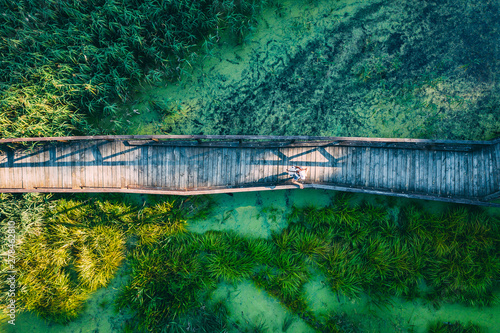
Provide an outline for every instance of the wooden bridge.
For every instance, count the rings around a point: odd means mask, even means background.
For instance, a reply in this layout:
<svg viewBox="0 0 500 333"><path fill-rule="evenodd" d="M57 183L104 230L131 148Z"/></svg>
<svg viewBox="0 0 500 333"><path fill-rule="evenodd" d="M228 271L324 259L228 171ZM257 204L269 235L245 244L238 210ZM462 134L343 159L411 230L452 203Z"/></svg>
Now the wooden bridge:
<svg viewBox="0 0 500 333"><path fill-rule="evenodd" d="M0 139L0 192L117 192L186 195L288 189L298 187L290 182L286 169L294 164L309 168L308 178L304 183L306 188L326 189L387 195L470 204L500 206L490 201L500 197L500 139L489 141L463 141L300 136L292 137L252 136L174 136L159 135L155 136L107 136L7 139Z"/></svg>

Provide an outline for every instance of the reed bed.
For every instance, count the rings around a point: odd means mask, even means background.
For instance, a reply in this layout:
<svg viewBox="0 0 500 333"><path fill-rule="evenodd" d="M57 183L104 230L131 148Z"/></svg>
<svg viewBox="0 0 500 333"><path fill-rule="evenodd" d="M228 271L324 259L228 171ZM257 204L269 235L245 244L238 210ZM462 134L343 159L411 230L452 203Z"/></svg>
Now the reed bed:
<svg viewBox="0 0 500 333"><path fill-rule="evenodd" d="M0 51L4 65L0 67L0 137L60 136L78 134L92 135L102 131L93 126L94 120L106 116L114 117L118 110L118 103L130 101L131 87L136 84L152 84L162 81L175 80L190 73L194 63L203 52L209 52L219 40L224 30L241 41L251 26L256 24L256 18L266 0L219 1L213 0L194 1L176 0L166 2L125 0L57 1L53 0L45 1L26 0L21 2L5 1L0 2L0 24L1 30ZM121 123L115 119L115 129L119 131Z"/></svg>
<svg viewBox="0 0 500 333"><path fill-rule="evenodd" d="M130 280L121 292L116 304L117 309L129 308L137 314L130 324L131 331L154 331L167 325L173 329L181 329L189 316L199 316L200 327L239 327L243 330L251 330L229 320L230 314L223 303L217 306L224 310L216 310L210 294L222 282L233 284L248 279L277 299L315 329L322 332L341 331L352 326L341 327L339 323L347 323L340 313L318 318L308 308L304 288L310 277L320 271L326 278L326 285L333 291L352 298L367 293L378 300L391 295L407 298L424 297L437 307L442 302L458 302L473 306L487 306L497 302L492 291L497 287L500 273L498 220L477 209L456 207L437 216L413 204L398 211L366 204L352 205L349 196L338 195L331 205L321 209L293 207L288 217L288 226L268 239L242 237L232 232L208 231L203 234L186 232L186 223L190 218L207 216L214 203L204 197L183 199L148 197L145 201L129 200L124 195L100 196L77 195L69 198L26 195L24 206L7 194L0 203L2 221L13 219L24 225L17 264L20 308L34 312L51 321L65 323L77 317L91 292L108 284L128 253Z"/></svg>
<svg viewBox="0 0 500 333"><path fill-rule="evenodd" d="M0 220L2 224L2 232L6 232L7 221L15 221L17 237L16 256L17 284L16 307L20 310L31 311L52 322L66 323L78 317L82 310L86 301L92 292L107 285L114 276L125 258L127 251L137 239L144 244L155 242L157 237L178 233L185 230L186 218L202 214L211 209L209 199L203 198L177 200L170 198L150 198L147 205L132 201L128 196L99 196L77 195L67 198L28 194L22 196L4 195L0 197ZM0 274L3 278L1 288L4 292L8 288L5 282L10 271L7 261L3 261ZM5 255L6 244L2 244L2 254Z"/></svg>
<svg viewBox="0 0 500 333"><path fill-rule="evenodd" d="M452 209L440 215L431 214L416 206L404 207L400 212L367 204L351 205L349 195L339 195L331 205L322 209L293 207L288 219L290 224L279 233L274 233L270 239L245 238L230 232L208 231L203 234L193 234L181 229L156 239L155 243L140 241L131 257L131 281L122 291L118 304L119 309L129 307L137 313L136 329L152 332L162 326L180 322L195 309L211 305L210 295L220 282L236 283L249 278L315 329L322 332L356 331L356 323L348 321L343 313L318 318L308 308L303 286L315 272L322 271L331 290L351 298L366 293L377 299L392 295L408 298L425 297L438 307L441 301L460 302L473 306L486 306L494 303L493 290L496 286L500 272L498 246L498 221L477 210L461 207Z"/></svg>

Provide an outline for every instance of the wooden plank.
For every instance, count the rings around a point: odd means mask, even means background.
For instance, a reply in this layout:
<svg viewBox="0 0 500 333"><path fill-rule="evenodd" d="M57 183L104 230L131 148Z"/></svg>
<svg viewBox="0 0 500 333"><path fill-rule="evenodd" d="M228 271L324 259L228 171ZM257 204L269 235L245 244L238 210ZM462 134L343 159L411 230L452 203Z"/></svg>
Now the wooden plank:
<svg viewBox="0 0 500 333"><path fill-rule="evenodd" d="M158 186L163 187L165 183L166 175L165 177L166 167L166 161L165 163L166 155L166 150L163 146L156 152L158 153L157 160L158 165L157 166L157 170L158 170L157 174L158 180L157 178Z"/></svg>
<svg viewBox="0 0 500 333"><path fill-rule="evenodd" d="M312 173L312 177L309 177L311 182L314 183L320 183L322 182L324 166L326 162L326 158L321 154L317 146L316 148L311 149L310 154L310 164L312 169L313 167Z"/></svg>
<svg viewBox="0 0 500 333"><path fill-rule="evenodd" d="M462 180L463 174L462 176L463 162L463 154L459 153L456 153L455 156L455 171L454 169L455 183L454 192L455 196L462 196L463 194L463 184Z"/></svg>
<svg viewBox="0 0 500 333"><path fill-rule="evenodd" d="M395 163L397 163L397 161L395 158L395 150L393 149L388 149L388 170L386 188L390 190L393 190L394 186L394 179L395 175L394 173L396 168L395 167Z"/></svg>
<svg viewBox="0 0 500 333"><path fill-rule="evenodd" d="M87 153L86 149L87 149L88 142L80 142L80 149L78 163L77 168L80 176L79 177L79 181L81 182L77 183L78 187L82 188L87 185L86 184L86 169L87 171L86 162L86 157Z"/></svg>
<svg viewBox="0 0 500 333"><path fill-rule="evenodd" d="M381 177L378 182L376 188L387 188L388 166L388 150L386 149L382 149L380 159L381 157Z"/></svg>
<svg viewBox="0 0 500 333"><path fill-rule="evenodd" d="M367 176L366 175L365 170L366 172L367 156L367 148L365 147L360 147L358 150L358 165L357 172L358 176L357 185L361 187L365 186Z"/></svg>
<svg viewBox="0 0 500 333"><path fill-rule="evenodd" d="M131 162L133 167L132 169L131 178L130 177L131 182L130 185L134 186L138 186L142 185L141 181L142 177L143 167L143 163L142 158L143 160L143 155L141 147L136 147L138 148L132 151L131 150L130 159L131 157L130 162Z"/></svg>
<svg viewBox="0 0 500 333"><path fill-rule="evenodd" d="M492 163L493 188L493 192L500 190L500 155L499 157L500 151L500 144L496 144L489 149L491 149Z"/></svg>
<svg viewBox="0 0 500 333"><path fill-rule="evenodd" d="M170 147L164 147L163 150L162 177L162 184L161 186L165 188L170 188L171 186L171 181L170 174L172 167L173 149Z"/></svg>
<svg viewBox="0 0 500 333"><path fill-rule="evenodd" d="M138 151L136 156L134 156L138 164L137 173L135 185L139 187L143 187L145 185L145 181L144 181L147 177L147 163L148 147L139 147Z"/></svg>
<svg viewBox="0 0 500 333"><path fill-rule="evenodd" d="M3 169L3 173L2 178L1 178L5 188L14 188L16 187L11 172L11 166L13 163L13 158L14 152L10 149L6 148L4 152L4 157L3 162L4 160ZM42 169L42 172L44 172L44 169ZM39 178L43 178L45 177L41 177Z"/></svg>
<svg viewBox="0 0 500 333"><path fill-rule="evenodd" d="M428 169L427 166L428 160L428 156L427 151L419 151L419 167L418 180L418 184L417 191L421 193L427 188L427 180L428 176L427 173Z"/></svg>
<svg viewBox="0 0 500 333"><path fill-rule="evenodd" d="M272 178L272 174L270 170L269 162L270 156L270 149L264 149L262 152L262 158L261 156L262 162L262 170L263 168L262 174L259 179L262 183L268 183L270 182Z"/></svg>
<svg viewBox="0 0 500 333"><path fill-rule="evenodd" d="M80 182L80 176L79 163L81 146L80 142L76 142L72 145L73 149L73 153L71 156L71 188L75 189L79 188Z"/></svg>
<svg viewBox="0 0 500 333"><path fill-rule="evenodd" d="M125 188L130 184L130 180L133 167L131 161L130 162L131 151L131 147L127 146L123 143L120 142L119 146L120 148L120 154L121 176L121 188Z"/></svg>
<svg viewBox="0 0 500 333"><path fill-rule="evenodd" d="M431 151L429 152L428 153L428 164L427 173L428 183L426 191L423 193L431 194L435 194L436 172L435 159L436 161L436 151Z"/></svg>
<svg viewBox="0 0 500 333"><path fill-rule="evenodd" d="M8 164L8 158L7 154L6 149L4 147L0 147L0 148L5 149L5 150L0 150L0 188L8 188L10 187L8 183L9 181L8 172L7 174L8 167L7 162Z"/></svg>
<svg viewBox="0 0 500 333"><path fill-rule="evenodd" d="M455 194L455 173L456 165L455 156L456 152L447 152L448 159L447 160L447 183L446 194L447 196L451 196Z"/></svg>
<svg viewBox="0 0 500 333"><path fill-rule="evenodd" d="M418 184L419 192L423 192L425 191L423 190L427 188L428 170L427 166L428 160L428 152L426 151L419 151L419 175Z"/></svg>
<svg viewBox="0 0 500 333"><path fill-rule="evenodd" d="M354 171L354 175L352 183L355 186L361 186L362 184L361 174L362 158L362 152L363 148L362 147L358 147L353 153L353 163L354 163L353 167Z"/></svg>
<svg viewBox="0 0 500 333"><path fill-rule="evenodd" d="M120 142L119 143L118 147L120 148L120 166L121 172L120 170L121 178L121 188L126 188L130 182L131 169L133 168L130 161L129 160L131 154L130 149L130 147L126 146L124 143Z"/></svg>
<svg viewBox="0 0 500 333"><path fill-rule="evenodd" d="M147 186L152 186L152 185L154 181L155 174L154 165L154 156L153 149L156 147L150 146L149 146L147 150L147 158L145 166L145 171L144 180L143 184Z"/></svg>
<svg viewBox="0 0 500 333"><path fill-rule="evenodd" d="M31 157L31 152L27 150L23 150L18 153L17 163L18 163L21 170L22 178L22 187L28 189L29 189L33 188L31 179L33 175L32 176Z"/></svg>
<svg viewBox="0 0 500 333"><path fill-rule="evenodd" d="M419 169L420 151L414 151L413 153L412 151L411 169L410 182L409 191L414 192L416 192L418 187L419 175Z"/></svg>
<svg viewBox="0 0 500 333"><path fill-rule="evenodd" d="M400 192L402 188L404 183L406 170L405 169L404 156L405 150L395 149L393 149L394 162L393 167L393 174L394 176L393 183L392 187L393 191Z"/></svg>
<svg viewBox="0 0 500 333"><path fill-rule="evenodd" d="M155 181L155 158L154 149L157 148L153 146L149 146L147 151L147 155L146 172L144 183L147 186L153 186L153 185Z"/></svg>
<svg viewBox="0 0 500 333"><path fill-rule="evenodd" d="M480 191L479 186L480 188L480 164L479 160L480 158L478 152L479 151L475 151L470 155L472 155L473 163L473 196L476 197L479 195Z"/></svg>
<svg viewBox="0 0 500 333"><path fill-rule="evenodd" d="M193 189L194 185L193 179L194 179L193 171L194 167L193 165L193 161L192 161L194 156L196 147L190 147L184 149L185 153L185 163L186 175L185 174L186 181L186 185L185 185L187 189Z"/></svg>
<svg viewBox="0 0 500 333"><path fill-rule="evenodd" d="M493 149L491 148L485 148L485 152L487 156L488 164L488 176L489 174L488 181L489 186L488 189L489 189L488 194L492 193L496 191L495 186L496 181L493 166L494 162L493 161Z"/></svg>
<svg viewBox="0 0 500 333"><path fill-rule="evenodd" d="M180 147L179 150L179 160L180 164L179 169L179 188L183 190L187 189L187 180L188 176L187 173L187 167L188 161L187 152L186 150L190 148Z"/></svg>
<svg viewBox="0 0 500 333"><path fill-rule="evenodd" d="M107 150L108 145L107 142L102 142L102 141L95 145L95 148L94 153L97 154L93 157L95 157L97 161L98 171L99 180L98 187L102 188L103 187L107 187L107 182L109 178L107 167L103 164L105 163L105 159L104 158L108 155Z"/></svg>
<svg viewBox="0 0 500 333"><path fill-rule="evenodd" d="M464 167L466 172L464 174L464 196L467 197L471 197L471 193L473 192L472 181L473 183L473 178L472 157L472 153L465 153L464 156Z"/></svg>
<svg viewBox="0 0 500 333"><path fill-rule="evenodd" d="M112 186L115 187L120 188L122 187L121 174L121 142L117 141L113 141L111 144L111 153L112 155L109 160L110 165L110 169L112 181Z"/></svg>
<svg viewBox="0 0 500 333"><path fill-rule="evenodd" d="M99 148L101 155L101 160L100 162L102 170L102 187L112 187L111 172L110 173L109 162L109 157L111 154L110 148L111 144L111 142L103 142Z"/></svg>
<svg viewBox="0 0 500 333"><path fill-rule="evenodd" d="M488 149L484 148L483 150L482 148L482 154L484 159L485 165L485 187L486 193L483 195L487 195L490 194L494 192L494 188L493 184L494 180L492 165L492 157L491 150L489 147Z"/></svg>
<svg viewBox="0 0 500 333"><path fill-rule="evenodd" d="M36 179L39 178L39 174L37 172L37 163L38 159L36 147L28 152L29 157L27 157L26 164L26 188L30 189L34 188L36 183ZM0 150L0 187L2 187L3 172L2 161L3 152Z"/></svg>
<svg viewBox="0 0 500 333"><path fill-rule="evenodd" d="M338 167L334 182L340 184L344 183L343 182L344 176L344 169L346 162L346 157L344 154L344 147L337 147L336 146Z"/></svg>
<svg viewBox="0 0 500 333"><path fill-rule="evenodd" d="M442 151L440 152L441 156L441 160L440 158L441 165L441 169L440 188L440 193L443 197L444 196L446 195L447 187L447 174L446 176L447 169L446 171L447 163L447 153L446 151Z"/></svg>
<svg viewBox="0 0 500 333"><path fill-rule="evenodd" d="M432 178L433 182L431 190L433 194L438 195L440 194L440 187L441 167L441 153L438 151L433 151L433 168L432 173L433 171Z"/></svg>
<svg viewBox="0 0 500 333"><path fill-rule="evenodd" d="M207 148L206 151L206 155L205 162L206 166L205 171L205 177L208 189L209 188L213 186L214 161L214 158L215 154L213 149L211 148Z"/></svg>
<svg viewBox="0 0 500 333"><path fill-rule="evenodd" d="M264 154L263 156L264 151L261 149L256 149L255 152L255 165L254 178L254 182L258 182L262 183L263 181L263 177L265 177L264 172Z"/></svg>
<svg viewBox="0 0 500 333"><path fill-rule="evenodd" d="M364 148L363 151L363 164L361 165L362 175L362 181L361 186L368 187L370 183L370 168L374 168L373 167L371 159L371 149L369 148Z"/></svg>
<svg viewBox="0 0 500 333"><path fill-rule="evenodd" d="M194 139L217 140L269 140L276 141L309 140L328 141L337 144L341 144L356 143L361 144L382 143L411 144L415 146L420 146L424 145L432 147L436 145L443 145L447 146L456 145L464 145L475 146L490 145L493 143L500 142L500 139L489 141L444 140L414 139L386 138L340 137L304 136L269 136L247 135L101 135L99 136L83 136L51 137L19 138L0 139L0 143L4 143L42 141L61 141L84 140L179 140L186 139L190 140Z"/></svg>
<svg viewBox="0 0 500 333"><path fill-rule="evenodd" d="M373 188L375 187L377 182L377 178L380 174L380 149L374 148L369 148L370 152L369 176L369 181L367 185L368 187Z"/></svg>
<svg viewBox="0 0 500 333"><path fill-rule="evenodd" d="M14 160L13 163L14 179L13 179L16 185L16 187L22 188L26 187L24 185L25 181L23 176L23 167L22 165L24 160L23 159L23 155L24 157L23 151L17 148L14 152L13 156Z"/></svg>
<svg viewBox="0 0 500 333"><path fill-rule="evenodd" d="M345 147L346 159L346 166L345 170L344 181L343 183L348 186L350 186L353 172L352 174L352 160L353 158L352 153L355 148L349 147Z"/></svg>
<svg viewBox="0 0 500 333"><path fill-rule="evenodd" d="M151 186L156 186L156 187L160 186L161 178L161 158L160 153L161 155L160 147L155 146L157 147L152 147L151 161L150 159L149 161L149 165L150 165L152 169L150 173L151 177L150 182Z"/></svg>
<svg viewBox="0 0 500 333"><path fill-rule="evenodd" d="M179 147L173 147L171 155L172 157L172 164L169 175L170 181L170 187L173 189L179 189L180 179L179 180L180 168L180 154Z"/></svg>
<svg viewBox="0 0 500 333"><path fill-rule="evenodd" d="M162 147L157 151L158 155L157 157L158 163L157 167L158 169L158 177L157 181L159 187L165 187L166 179L167 164L167 160L168 156L167 155L167 151L166 147Z"/></svg>
<svg viewBox="0 0 500 333"><path fill-rule="evenodd" d="M46 183L46 187L51 188L57 187L57 172L55 169L55 147L52 145L48 145L45 154L45 158L46 164L45 162L46 177L45 181Z"/></svg>
<svg viewBox="0 0 500 333"><path fill-rule="evenodd" d="M196 189L198 188L200 167L202 165L200 164L201 156L200 158L201 148L198 148L193 151L192 160L192 170L193 176L192 180L193 184L193 188Z"/></svg>
<svg viewBox="0 0 500 333"><path fill-rule="evenodd" d="M324 159L325 157L325 161L321 170L320 178L322 183L325 182L329 182L333 175L335 171L336 165L336 156L332 153L334 149L330 150L328 148L330 147L325 147L324 150L324 154L327 156L322 156L321 151L320 154Z"/></svg>
<svg viewBox="0 0 500 333"><path fill-rule="evenodd" d="M458 181L458 195L462 197L464 196L465 192L465 180L467 175L465 154L463 153L459 153L458 155L459 159L459 163L457 171Z"/></svg>
<svg viewBox="0 0 500 333"><path fill-rule="evenodd" d="M272 165L274 177L273 178L273 182L277 184L281 176L279 175L284 172L285 172L283 166L280 161L279 148L273 148L272 151Z"/></svg>
<svg viewBox="0 0 500 333"><path fill-rule="evenodd" d="M219 169L218 164L218 157L219 151L215 148L211 148L210 156L212 161L210 171L208 177L212 179L210 180L213 186L218 186L218 173Z"/></svg>
<svg viewBox="0 0 500 333"><path fill-rule="evenodd" d="M98 141L94 147L94 158L96 159L98 182L97 187L101 188L104 187L105 170L106 170L104 166L103 153L106 154L105 148L106 150L106 145L103 141Z"/></svg>
<svg viewBox="0 0 500 333"><path fill-rule="evenodd" d="M487 194L487 179L486 162L483 149L477 150L479 162L479 191L478 196L483 196Z"/></svg>
<svg viewBox="0 0 500 333"><path fill-rule="evenodd" d="M162 147L159 151L159 166L158 166L160 169L158 182L160 187L165 187L167 182L168 159L168 151L167 147Z"/></svg>
<svg viewBox="0 0 500 333"><path fill-rule="evenodd" d="M330 155L329 154L325 147L325 149L323 150L317 150L316 152L316 156L319 162L318 167L319 165L317 176L318 182L322 183L327 181L328 174L332 167L332 164L331 159L334 157ZM327 156L323 156L322 152L326 155Z"/></svg>
<svg viewBox="0 0 500 333"><path fill-rule="evenodd" d="M403 189L405 180L406 179L405 156L406 150L402 149L394 149L395 157L395 167L394 172L395 178L395 182L393 186L394 191L398 191L399 192Z"/></svg>
<svg viewBox="0 0 500 333"><path fill-rule="evenodd" d="M220 186L224 185L223 172L224 174L224 168L223 153L222 148L218 148L216 149L217 155L216 153L217 159L217 181L217 185Z"/></svg>
<svg viewBox="0 0 500 333"><path fill-rule="evenodd" d="M255 149L254 152L254 156L253 175L252 182L261 182L260 180L262 179L264 171L263 170L263 161L262 150L260 149Z"/></svg>
<svg viewBox="0 0 500 333"><path fill-rule="evenodd" d="M485 166L482 150L477 150L475 153L478 163L478 196L484 196L485 180Z"/></svg>
<svg viewBox="0 0 500 333"><path fill-rule="evenodd" d="M86 146L85 156L86 160L84 164L85 180L85 186L88 187L96 187L99 185L97 184L96 169L97 169L96 160L94 157L94 151L93 153L95 142L89 142Z"/></svg>
<svg viewBox="0 0 500 333"><path fill-rule="evenodd" d="M405 167L406 171L405 184L404 189L406 192L410 191L410 186L412 186L414 182L415 174L412 172L415 170L412 164L414 160L413 157L414 152L410 150L406 150L405 153L405 159L406 165Z"/></svg>
<svg viewBox="0 0 500 333"><path fill-rule="evenodd" d="M344 160L342 171L342 179L341 184L347 184L348 174L349 176L350 164L350 148L348 147L342 147L343 157L344 155Z"/></svg>
<svg viewBox="0 0 500 333"><path fill-rule="evenodd" d="M394 150L392 149L388 149L387 152L387 177L384 185L386 189L391 190L393 189L394 179L394 161L395 163L394 156Z"/></svg>
<svg viewBox="0 0 500 333"><path fill-rule="evenodd" d="M357 177L357 172L358 160L357 162L359 148L357 147L353 147L351 151L350 169L351 171L349 177L349 185L351 186L355 186L357 181L358 175Z"/></svg>
<svg viewBox="0 0 500 333"><path fill-rule="evenodd" d="M225 169L225 171L223 175L224 185L229 186L233 183L234 173L234 164L233 153L232 148L224 148L223 151L223 161Z"/></svg>
<svg viewBox="0 0 500 333"><path fill-rule="evenodd" d="M62 183L64 188L72 188L72 156L75 152L77 147L74 146L74 144L70 144L61 147L61 153L62 157L58 160L59 162L59 167L61 171L62 175Z"/></svg>
<svg viewBox="0 0 500 333"><path fill-rule="evenodd" d="M248 184L251 180L253 177L253 161L254 153L253 155L254 148L249 148L251 149L245 149L245 159L241 161L245 167L244 170L243 179L242 183L244 184Z"/></svg>
<svg viewBox="0 0 500 333"><path fill-rule="evenodd" d="M341 179L343 164L344 162L341 148L339 147L328 147L328 149L327 149L334 158L335 158L334 167L333 169L329 170L327 179L334 183L341 183Z"/></svg>
<svg viewBox="0 0 500 333"><path fill-rule="evenodd" d="M165 152L165 156L164 158L165 162L164 171L165 174L163 186L169 189L173 189L174 175L173 177L175 170L175 164L174 147L166 147L164 148Z"/></svg>

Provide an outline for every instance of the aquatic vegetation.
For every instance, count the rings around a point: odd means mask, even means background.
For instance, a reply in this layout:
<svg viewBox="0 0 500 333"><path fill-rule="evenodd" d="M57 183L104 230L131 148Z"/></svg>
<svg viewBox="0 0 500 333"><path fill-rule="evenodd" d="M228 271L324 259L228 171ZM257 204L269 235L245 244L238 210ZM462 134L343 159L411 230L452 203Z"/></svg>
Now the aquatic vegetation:
<svg viewBox="0 0 500 333"><path fill-rule="evenodd" d="M430 324L429 323L428 330L429 333L480 333L484 331L478 326L471 323L465 324L465 325L459 322L446 322L441 321Z"/></svg>
<svg viewBox="0 0 500 333"><path fill-rule="evenodd" d="M76 195L64 198L28 194L22 196L2 195L0 203L0 219L4 231L6 221L15 221L18 240L16 268L18 272L17 282L19 286L16 306L21 310L31 311L50 321L61 323L65 323L74 319L78 316L91 292L107 285L114 276L125 257L127 242L129 248L136 246L146 246L172 235L181 234L185 231L186 217L196 215L198 208L192 207L189 200L170 200L170 198L158 198L142 205L127 195ZM192 251L186 244L194 243L189 239L179 243L179 248ZM192 201L199 204L200 210L206 209L203 198ZM8 274L7 263L3 262L1 276ZM7 286L3 282L1 287L4 291Z"/></svg>
<svg viewBox="0 0 500 333"><path fill-rule="evenodd" d="M389 294L411 298L417 297L420 293L418 286L422 280L430 287L429 298L460 302L472 305L489 305L495 302L492 291L500 273L500 259L498 251L498 222L477 210L472 210L461 207L451 209L440 215L431 214L415 206L403 207L396 219L383 208L365 204L355 206L349 205L349 197L340 197L331 206L314 211L309 207L302 209L293 208L290 217L292 224L280 234L272 237L282 252L289 248L307 258L312 258L311 253L315 254L314 260L309 260L323 271L332 290L353 298L364 292L375 294Z"/></svg>
<svg viewBox="0 0 500 333"><path fill-rule="evenodd" d="M92 291L106 285L111 280L124 257L125 243L121 230L111 226L100 226L92 228L76 224L59 224L53 220L48 219L28 232L25 236L22 243L18 248L18 260L15 265L18 272L17 282L20 288L17 297L19 308L35 312L44 318L54 322L65 323L77 317L82 308L84 302ZM2 275L6 273L4 265Z"/></svg>
<svg viewBox="0 0 500 333"><path fill-rule="evenodd" d="M233 2L229 1L170 1L164 4L153 1L138 2L130 0L111 2L97 0L88 2L59 2L48 1L41 4L33 1L1 3L0 10L3 14L0 18L3 39L0 48L5 64L0 70L0 115L0 132L2 137L63 136L73 133L95 134L103 129L90 125L103 116L108 117L115 123L115 130L123 130L118 114L117 101L130 101L131 86L138 83L154 84L163 80L174 80L190 74L192 63L198 56L200 41L211 40L223 30L229 30L240 42L256 22L255 18L266 2L258 0ZM153 108L165 109L160 103L154 103Z"/></svg>

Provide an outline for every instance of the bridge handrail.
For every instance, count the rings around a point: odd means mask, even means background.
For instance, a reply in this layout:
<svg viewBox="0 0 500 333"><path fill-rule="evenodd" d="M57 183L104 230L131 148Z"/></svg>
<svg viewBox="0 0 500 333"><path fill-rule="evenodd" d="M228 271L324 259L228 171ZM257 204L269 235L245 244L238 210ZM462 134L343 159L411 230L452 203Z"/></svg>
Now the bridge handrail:
<svg viewBox="0 0 500 333"><path fill-rule="evenodd" d="M95 136L76 136L54 137L13 138L4 138L0 139L0 144L10 143L33 142L64 142L68 141L115 140L151 140L155 141L164 140L268 140L285 141L289 140L294 141L330 141L334 142L385 143L400 143L423 144L431 145L436 144L467 145L491 145L500 142L500 138L487 141L457 140L444 140L422 139L379 138L357 137L339 137L317 136L275 136L253 135L99 135Z"/></svg>

